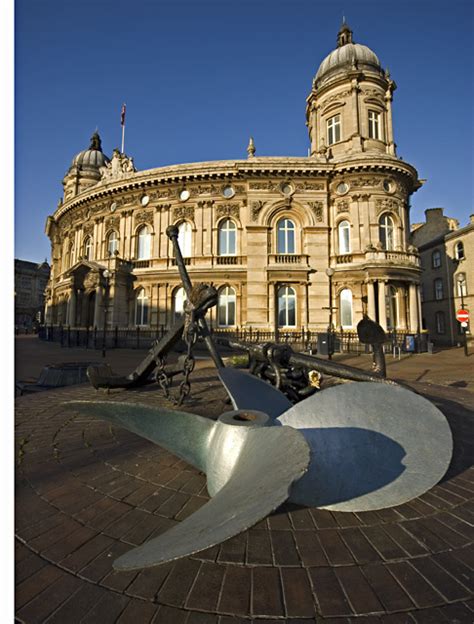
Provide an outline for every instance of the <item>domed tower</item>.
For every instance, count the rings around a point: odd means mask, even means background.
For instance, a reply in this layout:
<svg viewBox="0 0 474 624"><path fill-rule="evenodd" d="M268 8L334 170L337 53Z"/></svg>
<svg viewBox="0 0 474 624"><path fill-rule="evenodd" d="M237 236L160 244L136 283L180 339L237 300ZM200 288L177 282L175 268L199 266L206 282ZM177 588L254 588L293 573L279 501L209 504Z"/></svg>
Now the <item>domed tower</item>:
<svg viewBox="0 0 474 624"><path fill-rule="evenodd" d="M105 167L111 160L102 152L101 140L97 130L91 137L89 148L78 153L73 159L70 167L63 180L64 194L64 201L71 199L87 188L96 184L101 180L101 175L100 168Z"/></svg>
<svg viewBox="0 0 474 624"><path fill-rule="evenodd" d="M326 154L335 158L348 153L371 151L395 154L395 145L393 139L391 104L395 83L390 79L388 71L384 71L376 54L369 47L353 42L353 32L344 21L337 37L337 48L324 59L319 68L313 81L312 91L307 99L306 115L311 145L311 155Z"/></svg>
<svg viewBox="0 0 474 624"><path fill-rule="evenodd" d="M421 327L419 284L420 268L418 255L409 242L409 196L421 186L415 168L396 156L392 125L392 95L396 87L388 72L383 70L376 54L369 47L354 42L352 30L344 21L337 37L337 48L323 60L314 78L311 92L307 100L307 122L311 144L311 157L331 165L328 189L328 208L329 242L328 259L336 326L352 328L365 313L389 330L419 332Z"/></svg>

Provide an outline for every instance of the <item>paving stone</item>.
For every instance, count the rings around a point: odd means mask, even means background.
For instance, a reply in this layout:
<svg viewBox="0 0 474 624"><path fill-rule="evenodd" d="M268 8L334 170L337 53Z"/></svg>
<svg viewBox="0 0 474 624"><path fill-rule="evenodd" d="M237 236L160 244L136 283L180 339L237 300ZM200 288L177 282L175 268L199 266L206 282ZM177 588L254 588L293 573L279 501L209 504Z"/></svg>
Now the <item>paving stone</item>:
<svg viewBox="0 0 474 624"><path fill-rule="evenodd" d="M174 606L182 607L185 603L190 590L195 580L197 574L201 566L200 562L190 559L183 559L176 562L174 567L157 594L157 596L160 602Z"/></svg>
<svg viewBox="0 0 474 624"><path fill-rule="evenodd" d="M217 606L225 572L224 566L207 563L202 563L201 567L198 572L191 590L187 598L185 606L190 610L209 611L215 611Z"/></svg>
<svg viewBox="0 0 474 624"><path fill-rule="evenodd" d="M352 615L353 613L352 609L348 602L333 568L310 568L309 571L311 581L320 611L324 617Z"/></svg>
<svg viewBox="0 0 474 624"><path fill-rule="evenodd" d="M80 589L81 582L78 578L64 572L59 575L56 581L49 585L39 594L18 611L17 616L30 624L42 624L48 616L52 613L73 594Z"/></svg>
<svg viewBox="0 0 474 624"><path fill-rule="evenodd" d="M252 571L252 600L251 611L253 615L266 616L278 616L283 617L285 613L280 577L278 570L273 568L255 567Z"/></svg>
<svg viewBox="0 0 474 624"><path fill-rule="evenodd" d="M65 602L46 620L47 624L77 624L87 612L95 606L105 595L106 591L98 586L90 583L84 583L76 593L75 593Z"/></svg>
<svg viewBox="0 0 474 624"><path fill-rule="evenodd" d="M227 566L222 589L217 610L221 613L235 614L248 616L250 612L251 570L247 568L236 566Z"/></svg>
<svg viewBox="0 0 474 624"><path fill-rule="evenodd" d="M388 612L398 611L412 609L414 606L413 602L401 586L390 573L384 565L380 564L371 564L363 567L362 571L368 582L382 604Z"/></svg>
<svg viewBox="0 0 474 624"><path fill-rule="evenodd" d="M81 620L81 624L96 624L100 622L100 624L115 624L120 615L122 614L130 601L130 598L113 592L107 592L88 612Z"/></svg>
<svg viewBox="0 0 474 624"><path fill-rule="evenodd" d="M355 613L368 614L375 612L383 611L382 606L376 595L358 567L354 566L343 566L335 569L336 575Z"/></svg>
<svg viewBox="0 0 474 624"><path fill-rule="evenodd" d="M315 615L315 609L309 580L305 570L297 568L282 568L281 573L283 592L286 614L289 617L302 616L311 616Z"/></svg>
<svg viewBox="0 0 474 624"><path fill-rule="evenodd" d="M131 600L128 604L125 609L116 621L116 624L150 624L157 614L159 607L153 603L145 602L141 600Z"/></svg>
<svg viewBox="0 0 474 624"><path fill-rule="evenodd" d="M433 588L408 562L387 563L387 567L396 579L410 596L417 606L422 607L427 607L442 604L443 600L442 596L437 592Z"/></svg>

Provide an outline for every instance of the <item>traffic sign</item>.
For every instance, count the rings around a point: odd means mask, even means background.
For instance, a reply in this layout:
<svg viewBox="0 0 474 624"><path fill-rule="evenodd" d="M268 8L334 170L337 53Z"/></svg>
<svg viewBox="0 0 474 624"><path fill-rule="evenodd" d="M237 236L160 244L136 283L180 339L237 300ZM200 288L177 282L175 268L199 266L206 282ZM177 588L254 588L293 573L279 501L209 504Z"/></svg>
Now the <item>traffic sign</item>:
<svg viewBox="0 0 474 624"><path fill-rule="evenodd" d="M461 327L466 328L468 326L468 322L467 321L463 321L462 323L461 321Z"/></svg>
<svg viewBox="0 0 474 624"><path fill-rule="evenodd" d="M467 322L469 319L469 311L464 309L458 309L456 313L456 319L460 322Z"/></svg>

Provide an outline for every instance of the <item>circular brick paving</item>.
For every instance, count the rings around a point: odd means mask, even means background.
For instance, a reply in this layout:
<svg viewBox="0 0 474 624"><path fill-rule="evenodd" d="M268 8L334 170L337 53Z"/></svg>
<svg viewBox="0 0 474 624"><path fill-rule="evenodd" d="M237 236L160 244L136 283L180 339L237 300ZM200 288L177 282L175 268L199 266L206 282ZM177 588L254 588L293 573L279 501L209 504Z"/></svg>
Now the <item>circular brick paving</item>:
<svg viewBox="0 0 474 624"><path fill-rule="evenodd" d="M17 617L20 622L95 623L233 623L255 620L300 622L407 622L473 622L472 579L474 520L473 418L471 412L453 399L439 403L449 420L455 440L455 454L446 478L428 493L399 507L375 512L337 513L286 505L248 531L216 547L180 561L137 572L113 572L112 563L117 556L183 520L208 501L204 475L166 451L130 433L93 418L85 418L63 408L62 401L89 398L168 405L154 386L131 392L97 393L86 385L18 398L17 403L17 481L16 504L17 542ZM193 401L185 409L213 417L226 410L225 395L210 368L198 371L193 383Z"/></svg>

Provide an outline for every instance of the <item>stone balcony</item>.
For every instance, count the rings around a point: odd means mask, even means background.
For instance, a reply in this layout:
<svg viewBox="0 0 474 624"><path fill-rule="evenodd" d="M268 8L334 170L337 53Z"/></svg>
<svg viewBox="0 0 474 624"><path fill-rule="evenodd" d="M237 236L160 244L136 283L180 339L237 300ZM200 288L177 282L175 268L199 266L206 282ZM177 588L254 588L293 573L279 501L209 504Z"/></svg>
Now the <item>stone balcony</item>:
<svg viewBox="0 0 474 624"><path fill-rule="evenodd" d="M388 266L392 265L421 268L419 254L406 251L395 251L375 250L360 252L355 252L348 254L336 255L335 259L337 265L359 264L382 265Z"/></svg>
<svg viewBox="0 0 474 624"><path fill-rule="evenodd" d="M309 257L307 254L269 254L268 259L268 265L300 265L307 266Z"/></svg>

